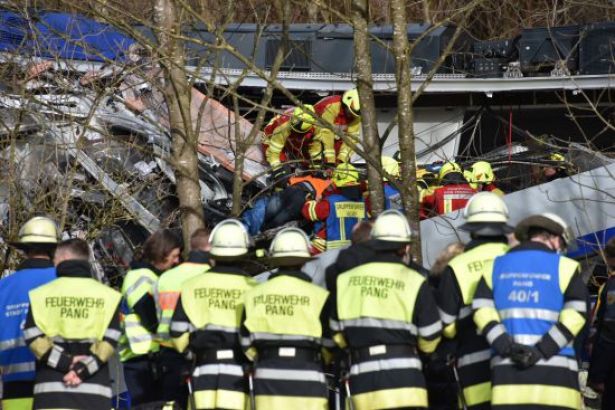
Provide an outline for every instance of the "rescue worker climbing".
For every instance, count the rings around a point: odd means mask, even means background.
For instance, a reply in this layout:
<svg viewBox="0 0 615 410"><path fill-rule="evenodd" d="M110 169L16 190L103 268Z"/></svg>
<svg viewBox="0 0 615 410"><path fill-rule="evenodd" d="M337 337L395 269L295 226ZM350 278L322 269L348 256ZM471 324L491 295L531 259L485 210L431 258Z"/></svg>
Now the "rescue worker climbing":
<svg viewBox="0 0 615 410"><path fill-rule="evenodd" d="M242 344L247 356L255 361L254 386L256 409L286 409L327 410L328 391L323 370L323 346L332 347L328 323L328 291L311 283L310 277L301 271L302 265L311 259L309 238L299 228L285 228L278 233L272 242L269 251L271 264L280 268L267 281L246 292L244 317L242 329Z"/></svg>
<svg viewBox="0 0 615 410"><path fill-rule="evenodd" d="M610 273L607 281L600 290L597 305L595 322L596 332L592 349L588 379L588 384L596 391L602 394L601 409L605 410L615 408L615 275L615 237L612 237L605 246L604 253L607 265L607 269Z"/></svg>
<svg viewBox="0 0 615 410"><path fill-rule="evenodd" d="M464 176L461 168L456 162L446 162L440 169L438 175L438 186L433 188L431 191L423 196L422 204L427 214L431 216L436 215L440 215L464 208L471 196L477 192L471 188Z"/></svg>
<svg viewBox="0 0 615 410"><path fill-rule="evenodd" d="M51 281L56 278L56 271L51 259L57 244L58 232L55 222L45 217L34 217L26 222L20 229L17 242L9 244L25 254L26 258L19 266L16 272L0 280L0 314L3 319L0 328L0 375L2 382L2 409L9 410L28 410L32 408L33 387L35 376L35 358L28 348L24 341L22 329L28 310L28 292Z"/></svg>
<svg viewBox="0 0 615 410"><path fill-rule="evenodd" d="M501 196L505 195L505 193L495 185L495 175L491 166L492 165L485 161L478 161L472 165L467 177L471 187L479 192L486 191L494 193Z"/></svg>
<svg viewBox="0 0 615 410"><path fill-rule="evenodd" d="M585 324L587 311L587 289L580 275L580 266L578 262L560 255L573 240L569 227L559 216L548 213L531 216L521 221L515 229L515 236L522 242L494 260L492 273L484 276L478 285L473 302L474 318L478 330L485 336L496 354L492 359L492 408L497 409L582 409L578 380L578 365L573 347L573 340Z"/></svg>
<svg viewBox="0 0 615 410"><path fill-rule="evenodd" d="M342 163L337 166L332 175L333 187L332 191L319 201L309 200L303 205L302 214L308 220L314 222L314 238L312 243L316 253L346 246L350 244L350 234L353 227L357 222L366 218L366 209L359 183L359 172L354 166L348 163Z"/></svg>
<svg viewBox="0 0 615 410"><path fill-rule="evenodd" d="M111 377L107 363L112 355L120 337L119 308L121 297L120 293L94 279L89 260L89 245L81 239L70 239L59 244L54 258L58 278L29 292L30 308L24 327L24 334L27 344L37 358L36 380L34 387L34 409L81 409L106 410L112 407Z"/></svg>
<svg viewBox="0 0 615 410"><path fill-rule="evenodd" d="M336 95L328 96L322 99L314 105L314 109L317 115L326 123L331 127L325 127L318 125L315 132L315 137L324 144L325 161L329 163L344 162L348 162L354 152L352 146L343 141L333 130L337 130L345 135L348 139L354 143L358 143L361 130L361 119L359 95L357 89L351 89L343 93L343 95Z"/></svg>
<svg viewBox="0 0 615 410"><path fill-rule="evenodd" d="M209 230L202 228L195 231L190 238L190 253L187 261L162 273L158 280L154 285L154 293L158 320L157 337L160 347L158 360L161 367L161 387L163 391L163 401L168 402L172 401L178 404L182 408L186 408L187 402L188 390L184 380L184 375L189 372L189 364L185 356L177 352L170 336L170 324L183 283L192 278L202 274L210 268L209 261Z"/></svg>
<svg viewBox="0 0 615 410"><path fill-rule="evenodd" d="M428 408L427 391L417 350L430 355L435 349L440 339L442 328L433 294L423 275L407 265L412 234L407 220L398 210L386 210L376 219L371 234L373 244L378 250L373 259L339 275L336 281L336 290L333 296L333 310L331 322L334 341L349 352L351 363L348 382L353 408L357 410L397 408Z"/></svg>
<svg viewBox="0 0 615 410"><path fill-rule="evenodd" d="M280 166L289 161L312 162L321 162L322 155L327 155L327 149L334 149L333 145L327 147L320 138L315 138L315 130L314 107L309 104L302 107L293 107L274 117L264 129L263 144L267 161L275 172L281 169Z"/></svg>
<svg viewBox="0 0 615 410"><path fill-rule="evenodd" d="M195 367L192 373L192 395L190 402L192 409L229 409L244 410L247 406L248 383L245 375L247 362L242 351L239 340L239 330L244 303L244 293L255 285L254 281L238 264L248 255L249 237L244 226L238 220L228 219L219 223L213 230L210 235L212 268L204 273L184 282L171 323L170 333L178 352L190 351L194 356Z"/></svg>
<svg viewBox="0 0 615 410"><path fill-rule="evenodd" d="M441 276L436 296L444 329L443 333L444 337L456 340L456 361L464 402L468 409L489 409L491 397L490 370L491 349L484 336L478 334L472 318L472 302L477 285L482 277L490 274L494 258L508 251L508 241L506 235L513 231L512 227L508 226L508 209L498 195L490 192L481 192L474 195L465 207L463 215L466 222L459 228L470 233L471 240L465 247L464 252L451 260Z"/></svg>
<svg viewBox="0 0 615 410"><path fill-rule="evenodd" d="M121 289L123 299L122 304L123 317L122 321L123 333L120 343L120 359L123 363L125 378L132 405L138 405L151 402L161 401L166 393L175 394L170 392L164 392L161 386L161 377L157 354L159 350L159 345L155 337L158 325L157 315L154 294L154 286L160 274L178 263L181 249L181 244L178 238L168 230L160 230L151 235L145 242L141 259L131 264L131 270L126 273Z"/></svg>

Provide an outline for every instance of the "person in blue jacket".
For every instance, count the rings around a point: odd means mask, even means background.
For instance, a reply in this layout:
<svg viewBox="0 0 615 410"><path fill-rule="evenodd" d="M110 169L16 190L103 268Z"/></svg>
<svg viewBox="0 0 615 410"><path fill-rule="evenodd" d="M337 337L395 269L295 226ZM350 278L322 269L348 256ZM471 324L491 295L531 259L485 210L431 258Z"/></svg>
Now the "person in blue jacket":
<svg viewBox="0 0 615 410"><path fill-rule="evenodd" d="M58 236L58 230L54 221L45 217L34 217L26 222L19 231L18 241L10 244L25 253L26 258L16 271L0 280L0 314L2 326L0 326L0 373L3 394L1 409L6 410L28 410L32 408L33 387L35 376L35 358L24 341L22 326L27 316L29 305L28 292L56 278L56 272L52 261L53 253L57 244Z"/></svg>

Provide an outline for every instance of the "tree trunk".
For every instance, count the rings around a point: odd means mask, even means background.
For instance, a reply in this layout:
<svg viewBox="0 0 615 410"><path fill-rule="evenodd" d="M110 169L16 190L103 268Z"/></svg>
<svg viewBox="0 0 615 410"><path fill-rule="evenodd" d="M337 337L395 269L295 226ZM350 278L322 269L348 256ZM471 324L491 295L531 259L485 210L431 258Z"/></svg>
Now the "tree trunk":
<svg viewBox="0 0 615 410"><path fill-rule="evenodd" d="M204 217L198 173L197 136L192 127L192 123L190 106L191 102L191 88L185 70L185 56L183 48L173 37L173 33L179 33L181 25L181 16L177 14L175 0L156 0L154 9L159 47L159 55L164 74L164 84L163 91L169 112L170 131L172 140L172 164L174 168L176 179L176 188L180 206L180 214L184 243L188 244L191 236L194 231L204 226Z"/></svg>
<svg viewBox="0 0 615 410"><path fill-rule="evenodd" d="M361 108L363 137L362 144L364 152L370 158L366 158L368 177L369 194L372 213L376 215L380 214L384 208L384 196L380 169L373 165L380 164L380 144L377 126L377 118L374 99L369 35L368 30L368 0L352 0L352 22L354 29L354 41L355 67L357 74L357 86L359 94Z"/></svg>
<svg viewBox="0 0 615 410"><path fill-rule="evenodd" d="M414 234L412 249L413 257L418 264L422 258L420 238L419 209L419 197L416 182L416 166L415 137L413 127L413 116L410 65L408 47L406 10L404 0L390 0L391 14L393 21L393 51L396 63L397 103L398 107L397 116L401 166L401 195L404 208Z"/></svg>

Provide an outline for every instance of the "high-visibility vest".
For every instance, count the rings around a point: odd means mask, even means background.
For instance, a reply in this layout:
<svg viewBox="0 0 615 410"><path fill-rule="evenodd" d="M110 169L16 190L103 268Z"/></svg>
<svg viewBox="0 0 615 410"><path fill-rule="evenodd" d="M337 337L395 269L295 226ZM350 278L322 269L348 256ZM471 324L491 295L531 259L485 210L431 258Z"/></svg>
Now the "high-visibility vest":
<svg viewBox="0 0 615 410"><path fill-rule="evenodd" d="M125 361L135 357L159 350L159 346L155 339L154 335L141 325L140 317L133 310L136 303L145 295L149 293L153 298L153 288L158 278L154 272L146 268L141 268L128 271L123 281L121 292L124 299L124 306L126 309L122 322L123 328L123 335L120 341L120 357L121 361Z"/></svg>
<svg viewBox="0 0 615 410"><path fill-rule="evenodd" d="M393 325L398 329L406 329L414 336L418 336L416 327L412 325L414 311L419 290L425 279L421 274L400 263L373 262L361 265L338 276L337 281L337 311L341 329L366 323L365 327L388 330Z"/></svg>
<svg viewBox="0 0 615 410"><path fill-rule="evenodd" d="M294 185L302 183L307 183L311 185L314 189L316 194L314 199L319 200L321 199L325 191L332 183L331 179L327 179L317 178L309 175L307 176L294 176L289 179L289 185Z"/></svg>
<svg viewBox="0 0 615 410"><path fill-rule="evenodd" d="M160 345L167 347L173 347L169 332L171 320L178 300L183 283L188 280L209 270L210 266L206 264L189 262L185 262L163 273L160 277L155 287L155 296L159 322L157 333Z"/></svg>
<svg viewBox="0 0 615 410"><path fill-rule="evenodd" d="M309 282L290 276L283 275L274 278L257 286L246 293L245 298L245 306L246 318L244 325L251 332L251 341L256 341L260 338L268 340L283 340L285 335L292 335L294 340L305 340L319 343L323 333L320 316L329 292Z"/></svg>
<svg viewBox="0 0 615 410"><path fill-rule="evenodd" d="M366 218L366 210L365 203L361 201L353 201L340 194L332 194L326 198L330 205L330 209L329 214L324 222L326 230L326 250L341 248L350 244L352 228L360 221ZM314 229L316 232L320 230L320 224L316 223Z"/></svg>
<svg viewBox="0 0 615 410"><path fill-rule="evenodd" d="M510 247L504 243L487 243L471 249L453 258L448 264L453 270L462 295L464 305L471 305L476 289L480 280L483 276L491 274L494 259L499 256L505 254Z"/></svg>
<svg viewBox="0 0 615 410"><path fill-rule="evenodd" d="M28 312L28 292L55 279L57 274L54 266L42 268L28 268L20 270L0 280L0 315L2 319L0 329L0 376L3 382L32 381L35 377L35 357L24 341L22 328Z"/></svg>
<svg viewBox="0 0 615 410"><path fill-rule="evenodd" d="M487 282L492 285L495 306L504 326L515 342L528 345L534 345L544 336L559 319L562 310L564 306L564 293L571 277L579 268L578 262L556 254L539 250L521 250L508 253L497 258L494 262L492 277ZM576 356L571 343L560 350L559 354L571 357Z"/></svg>
<svg viewBox="0 0 615 410"><path fill-rule="evenodd" d="M182 306L192 325L197 329L209 329L227 332L238 332L244 305L244 293L253 287L256 283L252 278L240 275L219 273L209 271L202 275L199 275L185 282L182 287L181 296Z"/></svg>
<svg viewBox="0 0 615 410"><path fill-rule="evenodd" d="M101 341L119 305L121 298L120 293L102 284L91 278L69 277L62 277L29 292L30 298L32 315L37 326L47 337L59 337L69 340L92 340Z"/></svg>

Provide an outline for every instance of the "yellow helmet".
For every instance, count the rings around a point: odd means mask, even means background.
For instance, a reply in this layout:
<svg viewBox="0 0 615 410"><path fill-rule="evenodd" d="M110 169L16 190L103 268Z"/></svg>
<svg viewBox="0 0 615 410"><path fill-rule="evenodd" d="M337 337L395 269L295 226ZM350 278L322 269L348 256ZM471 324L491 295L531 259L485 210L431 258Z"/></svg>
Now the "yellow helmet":
<svg viewBox="0 0 615 410"><path fill-rule="evenodd" d="M249 235L244 225L238 219L226 219L217 224L211 233L209 239L211 248L210 253L214 259L219 258L230 258L242 256L247 254L250 242Z"/></svg>
<svg viewBox="0 0 615 410"><path fill-rule="evenodd" d="M443 178L447 175L453 173L458 173L463 174L463 172L461 166L455 162L445 162L447 163L443 164L439 171L438 176L438 181L442 181Z"/></svg>
<svg viewBox="0 0 615 410"><path fill-rule="evenodd" d="M22 226L18 234L18 241L14 245L41 244L57 244L58 240L58 228L54 221L46 217L38 216L30 219Z"/></svg>
<svg viewBox="0 0 615 410"><path fill-rule="evenodd" d="M407 219L402 213L397 210L390 209L385 211L378 216L375 221L370 235L371 239L388 242L401 243L399 244L410 243L412 239L412 232Z"/></svg>
<svg viewBox="0 0 615 410"><path fill-rule="evenodd" d="M475 163L471 166L471 171L473 178L472 182L480 184L492 184L495 180L495 176L491 166L488 162L484 161L480 161Z"/></svg>
<svg viewBox="0 0 615 410"><path fill-rule="evenodd" d="M398 161L391 157L387 156L382 156L381 161L383 170L388 174L392 176L398 180L400 176L400 167ZM388 180L385 176L384 181Z"/></svg>
<svg viewBox="0 0 615 410"><path fill-rule="evenodd" d="M358 91L355 87L355 89L348 90L343 94L342 98L342 102L349 110L354 116L359 117L360 115L360 103Z"/></svg>
<svg viewBox="0 0 615 410"><path fill-rule="evenodd" d="M298 228L294 227L287 227L278 232L271 243L269 250L269 254L272 264L279 266L285 266L300 265L312 259L310 252L310 242L305 232Z"/></svg>
<svg viewBox="0 0 615 410"><path fill-rule="evenodd" d="M560 163L554 166L560 169L566 169L567 161L564 155L556 152L557 153L551 153L548 158L549 160L550 161L556 162Z"/></svg>
<svg viewBox="0 0 615 410"><path fill-rule="evenodd" d="M292 130L298 133L305 133L311 129L315 123L314 113L315 111L313 105L305 104L303 108L301 107L295 107L293 111L292 116L290 123Z"/></svg>
<svg viewBox="0 0 615 410"><path fill-rule="evenodd" d="M464 177L468 182L468 183L472 188L476 190L478 186L478 185L475 181L472 171L468 170L464 170L463 173Z"/></svg>
<svg viewBox="0 0 615 410"><path fill-rule="evenodd" d="M343 187L348 186L357 185L359 181L359 172L354 166L349 163L342 163L337 166L333 172L332 176L332 180L334 184L338 187Z"/></svg>

